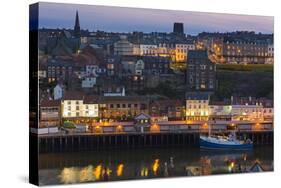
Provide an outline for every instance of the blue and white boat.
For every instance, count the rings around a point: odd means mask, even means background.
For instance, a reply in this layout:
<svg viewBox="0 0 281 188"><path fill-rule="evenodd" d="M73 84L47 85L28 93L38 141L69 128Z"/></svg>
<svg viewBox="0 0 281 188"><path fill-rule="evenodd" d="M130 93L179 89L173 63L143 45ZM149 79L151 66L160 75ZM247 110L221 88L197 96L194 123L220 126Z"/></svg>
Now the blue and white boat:
<svg viewBox="0 0 281 188"><path fill-rule="evenodd" d="M224 149L235 150L249 150L253 149L253 143L249 139L245 141L241 141L236 139L231 136L227 137L216 136L200 136L200 148L205 149L221 149L226 150Z"/></svg>
<svg viewBox="0 0 281 188"><path fill-rule="evenodd" d="M225 149L232 150L249 150L253 149L253 142L249 139L245 140L247 141L238 140L236 137L236 136L235 132L234 132L228 136L211 136L211 126L209 126L209 135L207 136L200 136L200 148L205 149L218 149L227 150Z"/></svg>

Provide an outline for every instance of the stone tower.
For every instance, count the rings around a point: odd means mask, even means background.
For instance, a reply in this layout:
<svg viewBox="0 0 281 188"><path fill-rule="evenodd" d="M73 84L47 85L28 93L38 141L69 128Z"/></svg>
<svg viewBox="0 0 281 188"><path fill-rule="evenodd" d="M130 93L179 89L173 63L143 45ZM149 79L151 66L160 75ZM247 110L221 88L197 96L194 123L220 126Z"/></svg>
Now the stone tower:
<svg viewBox="0 0 281 188"><path fill-rule="evenodd" d="M185 34L184 33L184 28L183 23L176 23L178 22L174 23L173 32L173 33L181 35Z"/></svg>
<svg viewBox="0 0 281 188"><path fill-rule="evenodd" d="M75 23L74 30L74 37L76 38L80 38L81 34L80 27L79 18L78 11L76 11Z"/></svg>

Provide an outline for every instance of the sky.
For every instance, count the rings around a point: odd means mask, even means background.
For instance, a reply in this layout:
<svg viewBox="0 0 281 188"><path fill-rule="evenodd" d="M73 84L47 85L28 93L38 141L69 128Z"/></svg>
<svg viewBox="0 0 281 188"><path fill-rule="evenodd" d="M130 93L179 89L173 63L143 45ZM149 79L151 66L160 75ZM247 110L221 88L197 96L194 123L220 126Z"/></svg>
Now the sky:
<svg viewBox="0 0 281 188"><path fill-rule="evenodd" d="M230 32L239 30L243 30L267 33L273 33L274 29L274 18L270 16L257 16L247 15L229 14L209 13L184 11L149 9L135 8L126 8L106 6L85 5L73 4L51 3L41 3L39 5L39 27L52 28L73 28L74 26L76 10L78 11L79 15L81 29L87 29L91 31L100 30L110 32L130 32L134 31L153 32L172 32L174 22L180 22L184 23L184 32L188 34L195 35L201 32Z"/></svg>

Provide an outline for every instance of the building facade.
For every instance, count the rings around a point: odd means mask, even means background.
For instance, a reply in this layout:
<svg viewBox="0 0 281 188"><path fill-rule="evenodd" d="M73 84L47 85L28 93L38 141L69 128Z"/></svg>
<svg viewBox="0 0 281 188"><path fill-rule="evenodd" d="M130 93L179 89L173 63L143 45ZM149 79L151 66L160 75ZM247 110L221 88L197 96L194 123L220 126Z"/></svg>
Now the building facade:
<svg viewBox="0 0 281 188"><path fill-rule="evenodd" d="M274 62L274 45L272 44L268 44L267 59L266 57L265 64L273 64Z"/></svg>
<svg viewBox="0 0 281 188"><path fill-rule="evenodd" d="M63 96L64 89L62 85L61 84L57 84L54 89L54 100L57 100L62 98Z"/></svg>
<svg viewBox="0 0 281 188"><path fill-rule="evenodd" d="M85 96L85 97L74 99L75 98L67 99L67 98L62 100L61 103L62 113L62 117L65 119L86 118L97 118L99 115L99 106L95 99L94 98L89 96Z"/></svg>
<svg viewBox="0 0 281 188"><path fill-rule="evenodd" d="M94 76L87 76L83 78L82 79L82 83L81 87L84 88L93 88L96 84L96 77Z"/></svg>
<svg viewBox="0 0 281 188"><path fill-rule="evenodd" d="M208 93L191 93L186 96L186 120L205 121L209 120L210 111L209 102L210 101Z"/></svg>
<svg viewBox="0 0 281 188"><path fill-rule="evenodd" d="M140 44L140 55L144 56L147 55L151 55L149 56L153 55L157 55L158 49L156 44Z"/></svg>
<svg viewBox="0 0 281 188"><path fill-rule="evenodd" d="M215 90L216 86L216 65L210 61L209 57L208 59L208 54L206 50L191 50L188 52L187 69L186 77L187 89L189 91L207 91L212 92Z"/></svg>
<svg viewBox="0 0 281 188"><path fill-rule="evenodd" d="M185 105L183 101L179 100L158 100L150 103L149 108L149 114L154 120L156 119L160 121L167 120L184 120L185 116Z"/></svg>
<svg viewBox="0 0 281 188"><path fill-rule="evenodd" d="M125 36L120 36L120 40L114 43L114 55L125 55L123 56L130 55L134 55L133 52L134 44L128 41L127 37Z"/></svg>
<svg viewBox="0 0 281 188"><path fill-rule="evenodd" d="M188 51L191 50L195 50L195 44L194 46L193 42L188 42L190 43L185 42L187 43L176 43L175 46L175 52L176 62L186 62L187 58Z"/></svg>
<svg viewBox="0 0 281 188"><path fill-rule="evenodd" d="M61 115L60 100L42 100L40 104L40 118L39 126L40 128L49 127L53 127L58 126L60 125Z"/></svg>
<svg viewBox="0 0 281 188"><path fill-rule="evenodd" d="M69 82L72 78L74 70L74 66L73 62L63 61L51 59L47 64L47 78L49 83L56 82L61 80L62 81Z"/></svg>
<svg viewBox="0 0 281 188"><path fill-rule="evenodd" d="M263 119L263 107L261 104L253 105L249 105L245 104L247 105L232 105L232 109L231 114L233 122L234 121L262 121Z"/></svg>
<svg viewBox="0 0 281 188"><path fill-rule="evenodd" d="M106 97L102 97L99 102L100 104L100 118L115 118L119 120L132 120L132 118L141 113L145 113L148 114L148 110L149 104L147 99L143 97L125 96L108 96Z"/></svg>
<svg viewBox="0 0 281 188"><path fill-rule="evenodd" d="M224 58L226 63L235 64L264 64L269 56L268 51L268 43L265 41L238 39L225 38L224 41L223 48L223 52L222 54Z"/></svg>

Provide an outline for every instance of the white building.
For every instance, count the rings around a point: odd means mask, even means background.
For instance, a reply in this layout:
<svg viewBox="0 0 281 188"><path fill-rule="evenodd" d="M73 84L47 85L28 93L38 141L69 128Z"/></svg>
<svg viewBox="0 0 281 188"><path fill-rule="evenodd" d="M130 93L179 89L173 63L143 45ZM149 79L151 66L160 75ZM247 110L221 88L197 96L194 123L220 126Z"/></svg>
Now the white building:
<svg viewBox="0 0 281 188"><path fill-rule="evenodd" d="M94 76L87 76L83 78L82 81L82 88L93 88L96 84L96 77Z"/></svg>
<svg viewBox="0 0 281 188"><path fill-rule="evenodd" d="M138 44L133 44L133 55L141 55L140 45Z"/></svg>
<svg viewBox="0 0 281 188"><path fill-rule="evenodd" d="M231 120L232 106L230 105L210 105L210 115L213 120Z"/></svg>
<svg viewBox="0 0 281 188"><path fill-rule="evenodd" d="M128 41L126 36L121 36L119 41L115 42L114 45L114 54L117 55L133 55L133 50L134 44Z"/></svg>
<svg viewBox="0 0 281 188"><path fill-rule="evenodd" d="M47 71L45 70L38 70L38 75L39 79L42 79L47 78Z"/></svg>
<svg viewBox="0 0 281 188"><path fill-rule="evenodd" d="M81 87L84 88L90 88L94 87L95 84L96 86L96 79L98 76L99 71L99 67L96 65L86 65L84 71L76 71L75 73L77 76L81 81Z"/></svg>
<svg viewBox="0 0 281 188"><path fill-rule="evenodd" d="M57 100L62 98L63 96L63 91L64 93L63 89L64 90L62 85L58 84L57 84L54 89L54 100Z"/></svg>
<svg viewBox="0 0 281 188"><path fill-rule="evenodd" d="M267 57L265 61L265 64L273 64L274 62L274 45L273 44L269 44L267 50L268 48L267 53Z"/></svg>
<svg viewBox="0 0 281 188"><path fill-rule="evenodd" d="M171 43L160 43L158 44L157 55L160 56L165 57L169 57L173 60L171 61L175 61L176 60L175 55L175 45Z"/></svg>
<svg viewBox="0 0 281 188"><path fill-rule="evenodd" d="M179 44L175 44L175 51L176 61L179 62L185 62L187 58L188 51L191 50L195 50L195 45L192 43L188 44L190 43L177 43Z"/></svg>
<svg viewBox="0 0 281 188"><path fill-rule="evenodd" d="M231 112L232 120L235 121L243 120L248 121L263 120L263 106L260 104L253 105L249 105L245 104L246 105L232 105L232 110Z"/></svg>
<svg viewBox="0 0 281 188"><path fill-rule="evenodd" d="M186 119L189 120L198 120L196 121L204 120L208 120L209 118L210 113L209 100L209 95L207 94L195 94L197 93L190 95L187 97L186 104Z"/></svg>
<svg viewBox="0 0 281 188"><path fill-rule="evenodd" d="M151 44L140 44L140 55L157 55L157 45Z"/></svg>
<svg viewBox="0 0 281 188"><path fill-rule="evenodd" d="M87 103L85 100L85 102L82 100L63 100L61 104L62 106L62 117L65 118L73 118L86 117L91 118L98 117L98 112L99 112L98 108L98 104L94 103Z"/></svg>
<svg viewBox="0 0 281 188"><path fill-rule="evenodd" d="M274 111L273 107L263 107L262 103L250 104L247 103L243 104L236 104L228 105L230 104L209 105L209 97L199 94L187 97L186 104L186 119L189 120L216 120L231 121L252 121L256 122L263 121L272 121L274 117Z"/></svg>

